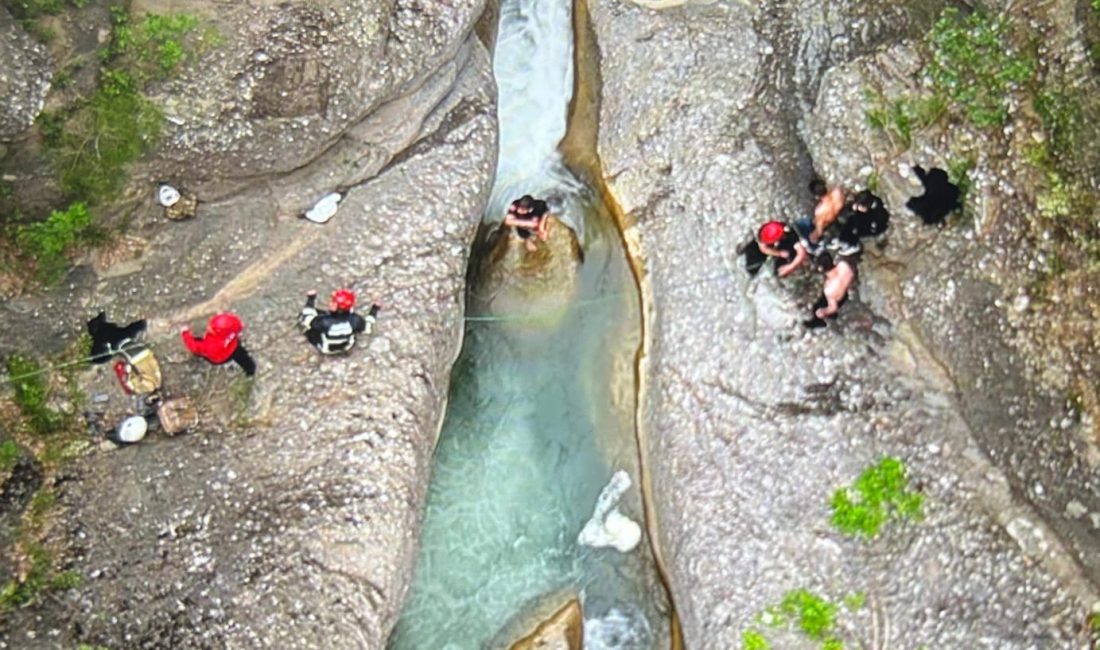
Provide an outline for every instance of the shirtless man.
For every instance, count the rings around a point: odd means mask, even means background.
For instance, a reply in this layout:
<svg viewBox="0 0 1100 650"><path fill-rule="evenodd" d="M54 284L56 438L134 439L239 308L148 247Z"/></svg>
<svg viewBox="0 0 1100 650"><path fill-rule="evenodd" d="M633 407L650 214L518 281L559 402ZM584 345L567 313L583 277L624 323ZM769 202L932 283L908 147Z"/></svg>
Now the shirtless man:
<svg viewBox="0 0 1100 650"><path fill-rule="evenodd" d="M545 241L548 237L550 223L547 217L549 210L545 201L535 199L529 195L525 195L511 203L504 220L504 225L516 228L516 232L525 243L526 249L530 252L537 251L537 246L534 237L537 236L538 240Z"/></svg>
<svg viewBox="0 0 1100 650"><path fill-rule="evenodd" d="M858 259L857 255L838 255L835 261L829 253L822 253L816 260L817 267L825 273L825 281L822 295L813 306L813 317L802 324L809 328L814 329L826 326L825 318L835 318L840 306L847 302L849 290L857 278L857 267Z"/></svg>
<svg viewBox="0 0 1100 650"><path fill-rule="evenodd" d="M828 189L824 181L815 178L810 184L810 190L817 199L814 210L813 223L813 228L808 237L809 241L814 245L821 240L826 229L834 223L845 205L845 198L843 190L838 186Z"/></svg>

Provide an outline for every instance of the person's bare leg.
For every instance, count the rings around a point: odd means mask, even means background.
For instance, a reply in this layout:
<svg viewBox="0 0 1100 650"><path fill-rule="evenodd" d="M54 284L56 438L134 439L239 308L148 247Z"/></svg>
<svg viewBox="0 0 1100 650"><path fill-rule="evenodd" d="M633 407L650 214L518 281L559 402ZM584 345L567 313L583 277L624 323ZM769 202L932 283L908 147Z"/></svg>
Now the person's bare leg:
<svg viewBox="0 0 1100 650"><path fill-rule="evenodd" d="M527 251L531 252L535 252L537 250L537 246L533 239L529 238L525 240L525 244Z"/></svg>

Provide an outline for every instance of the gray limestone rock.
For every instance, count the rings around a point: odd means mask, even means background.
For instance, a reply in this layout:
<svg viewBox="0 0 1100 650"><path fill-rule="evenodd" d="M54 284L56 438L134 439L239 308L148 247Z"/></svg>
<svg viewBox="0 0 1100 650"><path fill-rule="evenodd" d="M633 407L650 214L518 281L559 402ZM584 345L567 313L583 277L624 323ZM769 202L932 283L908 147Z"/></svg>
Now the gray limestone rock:
<svg viewBox="0 0 1100 650"><path fill-rule="evenodd" d="M6 8L0 6L0 61L4 62L0 68L0 143L13 141L31 126L44 105L46 95L50 87L52 71L45 47L33 40L12 17Z"/></svg>
<svg viewBox="0 0 1100 650"><path fill-rule="evenodd" d="M141 444L83 458L61 493L70 540L68 564L87 578L80 588L16 613L0 632L5 647L71 647L80 642L116 647L195 648L226 647L383 648L410 582L435 436L443 414L449 375L461 339L467 254L487 201L496 155L495 106L488 54L471 33L453 51L455 60L412 76L428 80L421 95L380 97L378 109L340 137L373 162L352 175L326 155L270 184L263 182L201 204L196 220L165 222L151 192L134 222L149 243L139 272L89 281L77 274L72 288L22 302L8 313L14 323L52 304L45 328L64 333L77 327L68 316L104 305L116 320L139 314L150 317L149 338L160 360L168 394L190 396L200 409L198 431L169 439L154 431ZM376 331L345 358L321 358L293 325L308 289L326 293L343 286L354 288L364 311L374 295L384 302ZM228 307L246 322L243 343L259 364L256 379L246 380L234 366L213 367L185 353L177 331L186 322L201 331L208 315ZM336 188L345 193L337 214L322 226L277 208L289 196L307 203ZM381 119L385 110L400 112L401 122Z"/></svg>
<svg viewBox="0 0 1100 650"><path fill-rule="evenodd" d="M899 39L920 35L941 3L920 3L919 11L898 10L899 3L867 2L724 3L651 11L611 0L591 3L592 21L601 50L603 83L599 146L606 179L631 224L626 235L646 267L648 349L644 447L651 471L660 544L688 648L736 648L757 613L792 589L809 588L835 601L852 592L867 592L870 605L841 623L846 644L873 647L1081 648L1086 641L1079 624L1096 598L1094 585L1081 578L1075 555L1010 487L999 458L967 452L985 439L970 426L969 411L956 401L955 385L900 312L891 308L876 277L887 274L888 264L865 263L855 301L838 324L810 334L798 325L820 290L820 280L808 271L779 282L769 271L750 282L734 249L764 221L809 215L813 202L805 187L815 168L832 182L861 178L861 126L863 107L848 84L830 76L833 69ZM869 545L843 538L829 524L831 493L885 454L903 458L927 499L925 522L891 528ZM806 142L823 100L842 107L844 130ZM958 345L962 329L949 341L936 341L939 350ZM1006 406L997 393L985 388L990 401ZM776 647L802 647L793 637ZM989 329L972 329L979 341Z"/></svg>

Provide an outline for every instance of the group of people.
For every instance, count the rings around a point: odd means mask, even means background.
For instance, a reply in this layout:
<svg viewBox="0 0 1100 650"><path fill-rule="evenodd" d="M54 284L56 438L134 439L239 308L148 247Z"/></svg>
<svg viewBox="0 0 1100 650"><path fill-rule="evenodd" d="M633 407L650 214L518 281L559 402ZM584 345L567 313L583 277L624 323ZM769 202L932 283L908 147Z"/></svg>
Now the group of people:
<svg viewBox="0 0 1100 650"><path fill-rule="evenodd" d="M858 277L858 265L863 248L863 240L881 236L889 228L890 216L881 199L865 188L849 199L840 187L828 188L824 181L815 178L809 185L816 201L812 216L799 219L791 223L770 220L758 229L753 239L739 247L750 275L755 276L770 258L774 261L777 276L781 278L788 276L809 261L824 275L822 294L813 305L811 316L802 324L810 329L824 327L828 319L835 318L839 309L848 299L850 289ZM943 226L947 215L961 207L962 193L958 185L951 182L946 171L934 167L926 171L922 166L913 166L912 171L925 188L923 194L911 198L905 203L925 224Z"/></svg>
<svg viewBox="0 0 1100 650"><path fill-rule="evenodd" d="M756 275L769 258L774 261L777 276L783 279L810 261L824 276L822 294L812 307L811 317L802 323L808 328L818 328L826 326L826 319L835 318L840 306L847 302L849 290L857 279L858 262L863 249L863 239L881 236L889 227L890 216L880 199L868 190L862 190L849 200L840 187L829 188L818 178L809 185L816 200L813 216L792 222L770 221L758 228L754 239L741 247L740 251L745 258L746 268L751 275Z"/></svg>
<svg viewBox="0 0 1100 650"><path fill-rule="evenodd" d="M125 393L143 397L147 407L160 406L161 377L159 365L149 346L137 340L146 327L145 319L122 326L108 322L105 312L101 312L86 324L92 339L91 359L93 363L106 363L114 359L114 371ZM328 310L316 307L317 292L311 289L306 295L306 301L297 318L298 327L308 341L323 355L345 355L355 347L358 335L371 335L382 304L374 301L365 317L355 312L356 296L352 290L344 288L333 292ZM209 318L204 335L197 336L186 326L180 333L183 344L192 354L214 365L222 365L232 361L240 367L247 376L254 376L257 365L240 340L245 326L239 316L230 312L220 312ZM116 442L133 442L125 439Z"/></svg>

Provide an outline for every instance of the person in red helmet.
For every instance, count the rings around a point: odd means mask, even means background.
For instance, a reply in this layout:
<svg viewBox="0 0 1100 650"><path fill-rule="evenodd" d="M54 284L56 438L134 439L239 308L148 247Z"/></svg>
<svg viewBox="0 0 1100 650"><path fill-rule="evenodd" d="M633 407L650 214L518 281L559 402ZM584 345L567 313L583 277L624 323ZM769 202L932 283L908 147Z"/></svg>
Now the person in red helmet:
<svg viewBox="0 0 1100 650"><path fill-rule="evenodd" d="M208 322L205 337L194 337L188 327L184 327L180 334L185 345L190 352L205 359L215 365L220 365L232 360L241 367L247 376L254 376L256 369L256 364L240 342L240 335L243 330L243 324L237 315L228 312L224 312L213 315Z"/></svg>
<svg viewBox="0 0 1100 650"><path fill-rule="evenodd" d="M317 293L314 289L307 292L306 304L298 315L298 324L308 341L316 347L323 355L347 354L356 345L356 334L371 334L381 305L374 301L366 318L353 311L356 300L355 294L349 289L340 289L331 294L330 311L318 310L315 305Z"/></svg>
<svg viewBox="0 0 1100 650"><path fill-rule="evenodd" d="M776 270L778 277L786 277L804 263L808 257L808 253L800 241L797 232L788 225L778 221L771 221L766 223L758 230L756 241L760 251L766 255L776 258Z"/></svg>

